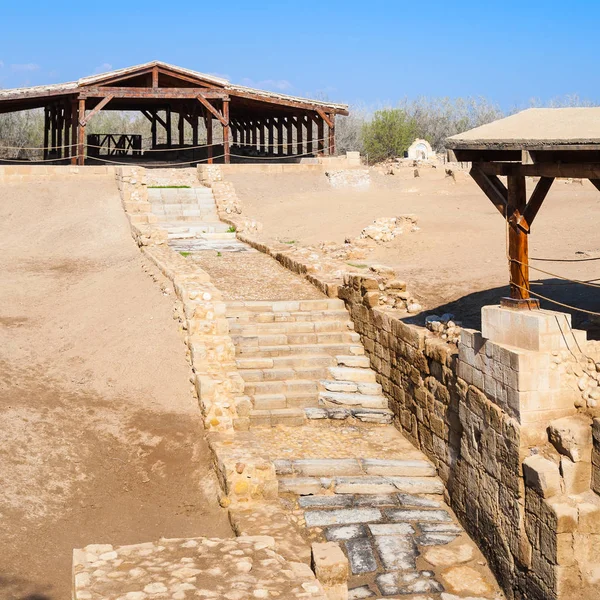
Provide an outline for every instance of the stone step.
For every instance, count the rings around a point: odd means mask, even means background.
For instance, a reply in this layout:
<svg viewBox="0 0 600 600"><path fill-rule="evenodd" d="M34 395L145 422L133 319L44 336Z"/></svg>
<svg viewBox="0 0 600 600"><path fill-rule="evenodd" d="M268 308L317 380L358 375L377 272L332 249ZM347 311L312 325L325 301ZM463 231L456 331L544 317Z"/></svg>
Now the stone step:
<svg viewBox="0 0 600 600"><path fill-rule="evenodd" d="M348 319L348 314L346 310L336 309L311 310L301 311L265 311L261 312L247 311L241 309L235 308L227 308L227 318L230 323L244 323L248 325L252 325L256 323L274 323L297 322L341 321L345 323Z"/></svg>
<svg viewBox="0 0 600 600"><path fill-rule="evenodd" d="M435 467L426 460L403 460L348 458L336 459L326 458L322 459L280 459L274 461L277 475L293 475L301 477L333 477L360 476L364 477L373 475L384 477L388 476L395 477L435 477L437 473Z"/></svg>
<svg viewBox="0 0 600 600"><path fill-rule="evenodd" d="M360 343L360 337L357 333L349 331L339 331L335 332L311 333L290 333L286 334L260 333L256 335L230 335L235 345L242 347L249 346L255 347L278 345L330 344L349 343ZM348 368L348 375L352 377L353 373Z"/></svg>
<svg viewBox="0 0 600 600"><path fill-rule="evenodd" d="M357 368L369 368L371 367L369 358L365 356L345 355L340 355L335 357L339 366L343 366Z"/></svg>
<svg viewBox="0 0 600 600"><path fill-rule="evenodd" d="M360 407L354 408L347 408L339 407L331 408L319 407L317 408L305 408L305 415L308 420L324 420L328 419L337 421L342 420L355 419L361 422L379 424L388 424L392 423L394 416L392 411L388 408L380 409L369 409Z"/></svg>
<svg viewBox="0 0 600 600"><path fill-rule="evenodd" d="M292 367L286 367L266 369L239 369L238 371L245 382L266 381L282 381L294 379L300 379L317 381L326 375L326 369L323 367Z"/></svg>
<svg viewBox="0 0 600 600"><path fill-rule="evenodd" d="M348 381L360 383L376 382L375 372L368 368L356 368L341 366L329 367L328 371L332 379L340 381Z"/></svg>
<svg viewBox="0 0 600 600"><path fill-rule="evenodd" d="M332 477L305 476L301 477L279 477L279 493L291 493L302 496L307 495L328 494L332 493L339 494L367 495L371 496L402 493L409 494L425 494L438 495L443 494L444 486L439 478L432 476L396 476L390 477L368 476L336 476Z"/></svg>
<svg viewBox="0 0 600 600"><path fill-rule="evenodd" d="M304 334L353 331L354 327L353 323L348 320L304 321L271 322L261 323L254 322L250 323L241 322L233 318L229 318L229 323L230 333L233 333L244 336L252 336L262 334Z"/></svg>
<svg viewBox="0 0 600 600"><path fill-rule="evenodd" d="M360 382L350 381L328 380L323 379L319 381L319 387L321 391L368 395L375 396L379 396L383 394L382 386L375 382Z"/></svg>
<svg viewBox="0 0 600 600"><path fill-rule="evenodd" d="M300 409L304 410L310 408L316 408L318 403L318 398L316 394L311 392L304 393L302 392L288 392L284 393L279 393L257 394L250 396L253 403L254 410L273 410L287 408Z"/></svg>
<svg viewBox="0 0 600 600"><path fill-rule="evenodd" d="M373 395L357 393L336 392L324 391L319 391L319 406L332 408L338 406L346 407L381 408L388 408L388 402L384 395Z"/></svg>
<svg viewBox="0 0 600 600"><path fill-rule="evenodd" d="M287 395L300 394L314 394L315 398L317 397L318 388L317 381L311 380L291 379L293 380L271 381L261 381L245 382L244 394L252 396L259 394L283 394Z"/></svg>
<svg viewBox="0 0 600 600"><path fill-rule="evenodd" d="M284 409L264 410L254 410L250 411L250 427L273 427L278 425L287 426L301 426L305 424L305 415L303 409L291 408L282 408Z"/></svg>
<svg viewBox="0 0 600 600"><path fill-rule="evenodd" d="M276 312L318 311L335 309L340 310L345 309L344 302L339 299L327 299L301 300L267 301L230 301L226 303L228 309L249 312L256 312L260 313L269 311Z"/></svg>
<svg viewBox="0 0 600 600"><path fill-rule="evenodd" d="M354 344L308 344L304 345L285 345L236 347L236 357L255 357L259 358L278 357L289 355L306 354L327 353L333 356L340 354L347 354L364 355L364 349L362 345Z"/></svg>
<svg viewBox="0 0 600 600"><path fill-rule="evenodd" d="M239 370L258 370L279 369L292 368L296 370L305 368L310 369L323 369L334 364L337 360L330 355L324 354L309 355L305 354L296 355L292 354L287 356L264 358L236 358L236 364Z"/></svg>

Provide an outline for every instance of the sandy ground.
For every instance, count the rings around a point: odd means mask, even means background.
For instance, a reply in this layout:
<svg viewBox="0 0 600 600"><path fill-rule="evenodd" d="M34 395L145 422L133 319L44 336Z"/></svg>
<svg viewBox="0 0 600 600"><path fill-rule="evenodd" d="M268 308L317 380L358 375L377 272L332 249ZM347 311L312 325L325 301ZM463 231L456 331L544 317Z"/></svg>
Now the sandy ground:
<svg viewBox="0 0 600 600"><path fill-rule="evenodd" d="M323 174L239 175L228 176L242 201L244 213L264 223L264 238L302 244L317 244L325 239L342 243L345 238L354 238L376 218L413 214L418 218L419 231L406 233L390 242L380 244L363 260L353 262L366 264L383 263L394 267L428 312L452 312L468 326L479 327L480 306L497 302L500 297L508 294L505 223L493 206L473 182L467 179L455 182L440 169L417 178L412 178L412 168L398 175L384 175L371 170L372 184L368 191L333 190ZM530 240L530 256L574 260L600 257L600 237L597 230L600 217L600 194L588 181L583 184L557 181L535 221ZM550 276L532 271L532 280L539 278L546 286L533 288L545 296L580 307L600 312L600 288L564 285ZM600 261L556 263L531 263L542 269L574 279L587 280L600 277ZM594 337L598 337L597 328L586 315L574 313L574 323L588 329Z"/></svg>
<svg viewBox="0 0 600 600"><path fill-rule="evenodd" d="M189 372L183 341L172 318L173 297L162 293L159 284L143 271L144 261L132 240L112 178L87 182L10 184L0 188L0 407L2 414L0 437L0 599L61 600L71 597L71 549L91 543L127 544L178 536L232 536L225 513L216 504L216 483L211 472L198 409L190 393Z"/></svg>

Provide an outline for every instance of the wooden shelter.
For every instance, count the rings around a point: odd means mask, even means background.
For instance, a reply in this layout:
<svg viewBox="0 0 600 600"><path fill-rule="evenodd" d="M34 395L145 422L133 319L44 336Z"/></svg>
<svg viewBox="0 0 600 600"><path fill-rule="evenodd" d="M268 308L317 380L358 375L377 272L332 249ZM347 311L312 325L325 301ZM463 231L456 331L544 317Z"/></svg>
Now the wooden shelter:
<svg viewBox="0 0 600 600"><path fill-rule="evenodd" d="M563 108L559 109L531 109L446 139L449 161L472 162L470 174L508 223L508 252L510 264L510 281L511 297L502 299L503 306L517 308L539 308L539 301L530 295L528 237L534 220L556 177L589 179L594 186L600 190L600 108ZM526 177L539 178L531 194L527 199ZM501 179L506 176L506 186Z"/></svg>
<svg viewBox="0 0 600 600"><path fill-rule="evenodd" d="M151 148L168 150L199 146L199 126L205 128L207 161L211 162L219 156L227 164L231 159L231 148L237 146L247 151L251 148L269 157L287 159L300 155L335 153L335 116L348 114L347 106L295 97L231 84L224 79L155 61L149 63L83 78L76 82L19 89L0 90L0 114L42 107L45 112L44 159L71 159L71 164L84 164L86 149L86 125L100 110L139 111L151 122L152 140ZM114 151L141 150L136 140L107 136L108 144L112 143ZM222 129L222 142L213 145L213 123ZM192 138L187 145L184 138L184 122L190 123ZM156 140L162 127L166 143L159 145ZM172 116L178 120L176 138L172 134Z"/></svg>

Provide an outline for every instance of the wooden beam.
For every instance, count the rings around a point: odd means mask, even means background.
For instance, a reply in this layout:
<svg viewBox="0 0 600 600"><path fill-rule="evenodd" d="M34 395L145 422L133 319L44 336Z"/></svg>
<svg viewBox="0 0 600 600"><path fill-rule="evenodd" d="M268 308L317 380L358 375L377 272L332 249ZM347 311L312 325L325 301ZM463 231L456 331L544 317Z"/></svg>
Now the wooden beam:
<svg viewBox="0 0 600 600"><path fill-rule="evenodd" d="M206 111L205 114L205 123L207 134L207 152L208 164L213 164L213 145L212 147L213 139L213 122L212 115Z"/></svg>
<svg viewBox="0 0 600 600"><path fill-rule="evenodd" d="M296 118L297 136L297 154L302 156L304 148L303 139L303 135L304 117L301 115Z"/></svg>
<svg viewBox="0 0 600 600"><path fill-rule="evenodd" d="M307 115L305 115L304 118L306 122L307 132L307 142L306 146L307 150L307 153L312 154L313 152L313 122L311 118Z"/></svg>
<svg viewBox="0 0 600 600"><path fill-rule="evenodd" d="M78 102L75 100L71 100L71 119L72 123L71 134L71 164L76 166L78 158L77 146L78 136Z"/></svg>
<svg viewBox="0 0 600 600"><path fill-rule="evenodd" d="M273 96L265 96L255 93L242 91L235 89L228 89L227 91L231 96L253 100L259 102L304 110L314 111L325 110L342 115L347 115L349 114L347 109L335 107L327 107L309 102L305 102L280 98Z"/></svg>
<svg viewBox="0 0 600 600"><path fill-rule="evenodd" d="M523 217L529 230L544 200L554 181L554 178L542 177L538 182L523 212Z"/></svg>
<svg viewBox="0 0 600 600"><path fill-rule="evenodd" d="M200 103L213 115L220 121L222 125L228 124L223 115L222 116L203 95L198 95L197 98Z"/></svg>
<svg viewBox="0 0 600 600"><path fill-rule="evenodd" d="M152 70L152 88L158 88L158 74L159 76L158 68L156 65Z"/></svg>
<svg viewBox="0 0 600 600"><path fill-rule="evenodd" d="M104 98L86 115L85 115L82 120L80 116L80 125L86 126L91 118L98 113L115 97L112 93Z"/></svg>
<svg viewBox="0 0 600 600"><path fill-rule="evenodd" d="M172 116L171 107L167 105L166 112L166 144L168 147L172 147Z"/></svg>
<svg viewBox="0 0 600 600"><path fill-rule="evenodd" d="M508 193L501 181L494 175L487 174L480 169L478 165L473 165L470 171L471 176L494 205L503 217L507 216ZM503 187L504 192L501 191Z"/></svg>
<svg viewBox="0 0 600 600"><path fill-rule="evenodd" d="M330 120L331 124L328 128L329 136L329 155L331 156L335 155L335 115L330 113Z"/></svg>
<svg viewBox="0 0 600 600"><path fill-rule="evenodd" d="M327 125L328 127L332 127L333 125L332 121L326 113L321 109L317 109L316 111L323 120Z"/></svg>
<svg viewBox="0 0 600 600"><path fill-rule="evenodd" d="M519 163L506 163L480 162L476 164L481 171L488 174L492 174L502 176L512 176L545 177L554 178L558 177L569 178L600 179L600 163L564 164L566 163L537 163L530 165L523 165Z"/></svg>
<svg viewBox="0 0 600 600"><path fill-rule="evenodd" d="M201 94L204 98L219 99L225 99L230 97L227 92L212 89L200 90L197 88L158 88L136 87L86 87L81 89L80 96L84 98L101 97L105 97L108 90L115 98L136 99L191 99L196 98Z"/></svg>
<svg viewBox="0 0 600 600"><path fill-rule="evenodd" d="M44 138L43 145L44 149L43 154L43 158L45 161L48 157L49 132L50 125L49 108L47 105L44 109Z"/></svg>
<svg viewBox="0 0 600 600"><path fill-rule="evenodd" d="M317 120L317 139L318 137L317 146L317 150L318 154L324 154L324 120L320 116Z"/></svg>
<svg viewBox="0 0 600 600"><path fill-rule="evenodd" d="M275 150L275 132L274 130L275 126L272 118L270 117L267 122L268 136L268 145L267 150L268 154L274 154Z"/></svg>

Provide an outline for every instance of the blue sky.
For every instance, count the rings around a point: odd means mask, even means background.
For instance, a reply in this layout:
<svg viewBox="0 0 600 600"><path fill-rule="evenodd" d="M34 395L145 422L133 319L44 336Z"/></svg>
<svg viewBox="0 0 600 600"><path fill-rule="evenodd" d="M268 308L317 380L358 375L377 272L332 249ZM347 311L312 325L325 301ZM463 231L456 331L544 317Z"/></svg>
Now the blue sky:
<svg viewBox="0 0 600 600"><path fill-rule="evenodd" d="M421 96L484 96L506 109L527 105L532 97L544 101L569 94L600 103L600 83L597 66L600 47L600 0L529 0L494 2L488 0L438 1L358 0L309 2L283 0L170 2L146 1L61 2L0 0L0 86L5 88L68 81L97 72L124 67L156 59L208 73L220 74L235 82L296 95L323 96L335 101L372 105Z"/></svg>

